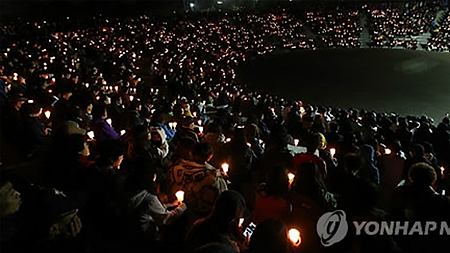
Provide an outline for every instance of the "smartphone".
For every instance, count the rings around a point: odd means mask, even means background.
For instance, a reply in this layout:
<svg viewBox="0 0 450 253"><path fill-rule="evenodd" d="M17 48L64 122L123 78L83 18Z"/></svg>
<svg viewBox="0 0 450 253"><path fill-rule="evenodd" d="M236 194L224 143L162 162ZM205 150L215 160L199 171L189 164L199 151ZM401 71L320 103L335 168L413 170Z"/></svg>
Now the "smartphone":
<svg viewBox="0 0 450 253"><path fill-rule="evenodd" d="M243 235L247 238L251 238L251 237L253 233L256 228L256 225L252 222L247 226L249 227L246 227L243 233Z"/></svg>

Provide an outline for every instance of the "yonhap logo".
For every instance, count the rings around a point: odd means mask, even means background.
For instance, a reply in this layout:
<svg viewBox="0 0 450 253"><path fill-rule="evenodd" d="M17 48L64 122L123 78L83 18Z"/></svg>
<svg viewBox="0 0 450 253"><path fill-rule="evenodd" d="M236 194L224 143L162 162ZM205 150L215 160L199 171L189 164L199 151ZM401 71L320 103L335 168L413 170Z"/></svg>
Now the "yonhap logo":
<svg viewBox="0 0 450 253"><path fill-rule="evenodd" d="M333 212L328 212L322 215L319 219L316 226L317 232L323 246L328 247L344 239L347 234L348 230L348 225L345 212L342 210L337 210Z"/></svg>

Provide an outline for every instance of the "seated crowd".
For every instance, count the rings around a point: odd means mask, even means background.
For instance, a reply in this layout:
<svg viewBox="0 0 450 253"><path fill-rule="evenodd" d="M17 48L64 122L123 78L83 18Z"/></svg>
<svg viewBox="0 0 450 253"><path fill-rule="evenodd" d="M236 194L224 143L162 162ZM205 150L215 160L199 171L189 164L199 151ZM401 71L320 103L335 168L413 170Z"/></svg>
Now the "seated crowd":
<svg viewBox="0 0 450 253"><path fill-rule="evenodd" d="M316 222L323 213L338 209L345 210L349 220L449 221L450 215L450 118L446 117L436 123L426 116L403 116L363 110L320 107L252 91L236 81L235 67L251 57L273 52L279 43L298 43L314 49L314 43L304 39L302 27L290 14L228 16L223 13L215 15L175 17L165 20L155 20L146 16L134 18L97 18L83 21L69 19L64 23L42 21L36 22L17 21L14 32L2 40L0 69L1 137L2 160L0 199L2 252L100 252L111 251L142 252L424 252L448 247L448 241L436 235L424 238L385 235L370 237L351 235L332 247L323 247L316 233ZM319 22L316 32L336 27L343 20L351 20L342 27L342 36L357 36L359 19L332 12L333 21ZM300 230L301 242L292 243L286 234L291 227ZM257 226L250 237L245 231L252 223ZM335 44L355 45L349 37ZM333 33L326 36L333 41L340 37Z"/></svg>

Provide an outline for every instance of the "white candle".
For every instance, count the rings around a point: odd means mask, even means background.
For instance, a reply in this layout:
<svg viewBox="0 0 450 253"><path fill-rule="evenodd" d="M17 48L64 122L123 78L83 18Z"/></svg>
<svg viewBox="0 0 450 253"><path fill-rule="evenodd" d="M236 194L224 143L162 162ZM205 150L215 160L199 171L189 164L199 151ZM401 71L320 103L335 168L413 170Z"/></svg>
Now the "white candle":
<svg viewBox="0 0 450 253"><path fill-rule="evenodd" d="M298 146L299 142L299 139L294 139L294 145L297 146Z"/></svg>
<svg viewBox="0 0 450 253"><path fill-rule="evenodd" d="M46 118L49 119L51 115L51 112L48 110L47 109L44 113Z"/></svg>
<svg viewBox="0 0 450 253"><path fill-rule="evenodd" d="M226 138L226 142L229 143L227 142L231 142L231 138Z"/></svg>
<svg viewBox="0 0 450 253"><path fill-rule="evenodd" d="M121 130L120 133L122 135L124 135L126 132L126 130Z"/></svg>
<svg viewBox="0 0 450 253"><path fill-rule="evenodd" d="M134 96L132 95L129 96L130 101L133 101L134 100Z"/></svg>
<svg viewBox="0 0 450 253"><path fill-rule="evenodd" d="M180 191L182 190L178 191L175 193L176 199L177 197L178 202L181 202L179 203L183 202L184 198L184 191Z"/></svg>
<svg viewBox="0 0 450 253"><path fill-rule="evenodd" d="M94 132L93 131L89 131L87 134L90 139L94 139Z"/></svg>
<svg viewBox="0 0 450 253"><path fill-rule="evenodd" d="M112 125L112 119L108 118L107 120L106 118L106 122L110 125Z"/></svg>
<svg viewBox="0 0 450 253"><path fill-rule="evenodd" d="M293 244L295 246L296 246L300 245L301 241L300 232L296 229L293 228L288 231L289 237L289 238Z"/></svg>
<svg viewBox="0 0 450 253"><path fill-rule="evenodd" d="M292 173L288 173L288 178L290 186L293 182L295 178L295 175Z"/></svg>
<svg viewBox="0 0 450 253"><path fill-rule="evenodd" d="M203 126L199 126L199 132L202 133L203 133Z"/></svg>
<svg viewBox="0 0 450 253"><path fill-rule="evenodd" d="M221 166L223 171L224 171L225 174L227 174L229 169L229 164L227 163L223 163Z"/></svg>
<svg viewBox="0 0 450 253"><path fill-rule="evenodd" d="M334 155L336 154L336 149L334 148L330 148L330 153L334 159Z"/></svg>
<svg viewBox="0 0 450 253"><path fill-rule="evenodd" d="M173 126L175 130L177 127L177 122L173 122Z"/></svg>
<svg viewBox="0 0 450 253"><path fill-rule="evenodd" d="M393 152L388 148L385 149L385 154L389 155L390 154Z"/></svg>
<svg viewBox="0 0 450 253"><path fill-rule="evenodd" d="M242 228L242 226L244 222L245 219L244 218L240 218L239 221L238 227L241 228Z"/></svg>

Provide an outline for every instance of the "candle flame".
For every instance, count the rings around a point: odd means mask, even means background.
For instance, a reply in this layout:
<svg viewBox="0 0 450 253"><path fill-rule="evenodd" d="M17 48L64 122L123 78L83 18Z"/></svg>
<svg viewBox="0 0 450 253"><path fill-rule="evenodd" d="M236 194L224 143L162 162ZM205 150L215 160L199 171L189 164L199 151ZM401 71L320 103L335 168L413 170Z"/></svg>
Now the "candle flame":
<svg viewBox="0 0 450 253"><path fill-rule="evenodd" d="M94 135L95 136L93 131L89 131L87 134L90 139L94 139Z"/></svg>
<svg viewBox="0 0 450 253"><path fill-rule="evenodd" d="M203 126L199 126L199 132L202 133L203 133Z"/></svg>
<svg viewBox="0 0 450 253"><path fill-rule="evenodd" d="M110 125L112 125L112 119L108 118L107 120L106 118L106 122Z"/></svg>
<svg viewBox="0 0 450 253"><path fill-rule="evenodd" d="M393 152L388 148L385 149L385 154L389 155L390 154Z"/></svg>
<svg viewBox="0 0 450 253"><path fill-rule="evenodd" d="M299 139L294 139L294 144L296 147L299 143Z"/></svg>
<svg viewBox="0 0 450 253"><path fill-rule="evenodd" d="M296 246L300 245L301 241L300 232L296 229L293 228L288 231L289 237L289 238L294 245Z"/></svg>
<svg viewBox="0 0 450 253"><path fill-rule="evenodd" d="M51 115L51 112L48 110L44 112L46 118L49 119Z"/></svg>
<svg viewBox="0 0 450 253"><path fill-rule="evenodd" d="M330 153L333 157L336 153L336 149L334 148L330 148Z"/></svg>
<svg viewBox="0 0 450 253"><path fill-rule="evenodd" d="M288 176L289 184L292 184L295 178L295 175L292 173L288 173Z"/></svg>
<svg viewBox="0 0 450 253"><path fill-rule="evenodd" d="M175 195L176 197L179 202L183 202L184 198L184 191L180 191L182 190L178 191L175 193Z"/></svg>
<svg viewBox="0 0 450 253"><path fill-rule="evenodd" d="M223 163L221 166L223 171L227 174L229 169L229 164L227 163Z"/></svg>

